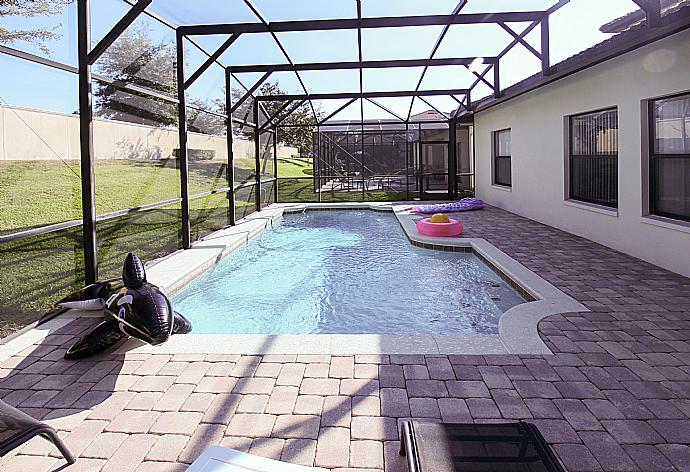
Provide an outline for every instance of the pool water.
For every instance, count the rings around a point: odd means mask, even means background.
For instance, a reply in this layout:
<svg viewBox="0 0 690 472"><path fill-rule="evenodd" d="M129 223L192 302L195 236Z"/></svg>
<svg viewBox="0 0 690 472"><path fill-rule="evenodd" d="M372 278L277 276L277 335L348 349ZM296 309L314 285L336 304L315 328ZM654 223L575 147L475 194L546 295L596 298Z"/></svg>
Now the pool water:
<svg viewBox="0 0 690 472"><path fill-rule="evenodd" d="M283 220L228 256L173 297L173 307L190 319L195 333L298 334L327 333L354 334L496 334L499 316L509 308L526 301L475 255L440 251L415 247L408 241L394 215L370 211L310 211L303 213L286 215Z"/></svg>

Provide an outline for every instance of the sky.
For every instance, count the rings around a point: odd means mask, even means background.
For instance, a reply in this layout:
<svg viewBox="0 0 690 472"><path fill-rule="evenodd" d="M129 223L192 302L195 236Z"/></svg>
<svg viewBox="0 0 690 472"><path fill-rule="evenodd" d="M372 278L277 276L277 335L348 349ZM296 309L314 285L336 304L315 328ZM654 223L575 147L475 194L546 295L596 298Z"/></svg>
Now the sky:
<svg viewBox="0 0 690 472"><path fill-rule="evenodd" d="M13 72L0 74L0 101L28 107L71 113L77 109L77 76L0 54L0 70ZM599 26L637 8L633 0L572 0L550 17L551 62L556 63L612 36L598 32ZM427 58L441 31L441 26L362 30L363 59L370 60ZM257 18L242 0L154 0L149 10L177 25L241 22L256 22ZM278 38L294 62L332 62L357 60L357 38L355 29L320 32L278 33ZM3 18L3 25L10 28L25 29L41 27L53 30L58 37L47 44L47 53L28 43L14 43L12 47L76 66L76 2L72 2L58 15L41 18ZM497 54L514 39L496 24L452 25L434 57L487 57ZM355 0L254 0L253 4L268 21L357 17ZM220 57L223 64L236 65L287 63L286 59L269 34L247 34L241 37ZM364 17L438 14L450 14L459 0L362 0L362 12ZM301 77L309 92L357 92L359 88L359 70L301 71ZM364 70L364 91L415 90L422 68ZM506 87L539 71L540 63L526 48L517 44L501 61L501 86ZM91 2L92 41L97 42L130 7L123 0L99 0ZM462 66L430 67L419 89L466 88L474 81L473 75ZM469 0L461 13L540 10L550 7L557 0ZM223 99L224 76L221 66L213 66L188 91L189 97L204 100ZM145 25L154 41L174 44L174 31L147 17L139 17L137 26ZM294 73L274 73L269 80L278 82L284 91L302 93L302 88ZM411 98L389 98L376 100L403 117L409 113ZM187 44L185 69L188 76L206 58L193 45ZM219 35L194 38L201 45L211 52L228 37ZM392 115L365 101L365 118L395 119ZM449 111L457 105L450 97L432 97L427 100L442 111ZM355 102L333 119L360 119L359 102ZM316 103L327 115L347 100L330 100ZM538 26L525 38L535 49L539 49L540 34ZM249 87L262 74L239 74L237 78ZM490 90L482 84L473 91L473 101L489 94ZM430 109L427 105L415 99L412 114ZM520 34L528 24L510 23L511 29ZM485 77L492 82L491 72Z"/></svg>

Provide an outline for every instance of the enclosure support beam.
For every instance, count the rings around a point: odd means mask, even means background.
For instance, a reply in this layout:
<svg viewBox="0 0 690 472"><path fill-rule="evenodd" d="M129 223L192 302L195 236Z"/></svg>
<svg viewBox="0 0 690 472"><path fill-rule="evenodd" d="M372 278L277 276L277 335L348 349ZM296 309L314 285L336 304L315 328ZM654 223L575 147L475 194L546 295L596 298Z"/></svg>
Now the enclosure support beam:
<svg viewBox="0 0 690 472"><path fill-rule="evenodd" d="M503 57L516 45L521 41L519 40L524 40L527 35L535 28L541 24L541 21L534 21L524 30L520 33L496 56L499 60ZM543 51L540 55L540 59L543 59Z"/></svg>
<svg viewBox="0 0 690 472"><path fill-rule="evenodd" d="M366 185L365 176L364 149L365 151L364 140L364 108L363 71L362 64L363 60L362 37L362 27L363 23L362 12L362 7L361 0L357 0L357 40L358 48L359 76L360 108L360 142L361 152L360 156L362 192L362 201L365 201L365 189Z"/></svg>
<svg viewBox="0 0 690 472"><path fill-rule="evenodd" d="M646 26L649 28L653 28L659 26L661 19L661 11L660 0L632 0L645 12L646 18Z"/></svg>
<svg viewBox="0 0 690 472"><path fill-rule="evenodd" d="M533 21L529 26L514 38L512 42L505 47L496 57L496 63L512 49L517 44L523 39L535 28L540 24L540 21ZM484 76L493 68L493 64L487 67L481 74L475 73L477 78L469 88L470 92L479 82L483 82L493 90L495 90L495 86L484 79ZM566 3L569 0L563 0L555 5L559 7ZM466 105L466 108L469 112L470 107Z"/></svg>
<svg viewBox="0 0 690 472"><path fill-rule="evenodd" d="M319 126L317 124L317 131L315 143L316 145L315 147L313 143L313 149L312 153L313 155L313 160L315 164L316 176L315 185L315 189L317 193L318 202L321 203L321 186L320 163L320 157L321 145L320 140L321 134Z"/></svg>
<svg viewBox="0 0 690 472"><path fill-rule="evenodd" d="M661 23L661 9L660 0L648 0L648 4L649 8L646 10L647 20L647 27L650 28L658 27Z"/></svg>
<svg viewBox="0 0 690 472"><path fill-rule="evenodd" d="M294 67L294 63L292 59L276 34L272 30L272 26L265 17L261 14L256 6L249 0L244 0L245 4L254 14L268 30L275 43L289 64ZM304 93L308 93L307 89L299 73L295 70L295 75ZM318 121L317 114L312 102L310 101L309 105L312 111L313 117L315 122Z"/></svg>
<svg viewBox="0 0 690 472"><path fill-rule="evenodd" d="M437 51L450 28L451 24L445 24L430 52L428 59L432 60ZM467 0L460 0L450 15L458 15L467 3ZM416 86L414 90L419 90L429 66L427 64L422 70ZM410 120L414 100L412 100L408 109L407 120ZM469 68L469 63L464 65Z"/></svg>
<svg viewBox="0 0 690 472"><path fill-rule="evenodd" d="M408 97L413 96L417 97L426 96L451 95L465 95L470 89L446 89L432 90L410 91L389 91L354 93L350 92L338 93L319 93L307 94L265 95L261 97L261 100L279 101L288 100L301 100L299 99L310 100L342 99L351 98L359 98L363 99L372 98L399 97Z"/></svg>
<svg viewBox="0 0 690 472"><path fill-rule="evenodd" d="M360 159L361 167L362 198L362 202L366 200L365 187L366 187L365 172L365 155L364 132L364 117L363 119L364 111L364 102L362 99L360 102L361 117L360 124L360 147L361 155Z"/></svg>
<svg viewBox="0 0 690 472"><path fill-rule="evenodd" d="M229 37L213 54L212 53L209 57L187 80L184 84L185 89L189 88L212 64L217 61L222 54L239 38L240 34L235 34Z"/></svg>
<svg viewBox="0 0 690 472"><path fill-rule="evenodd" d="M369 98L366 99L366 100L383 110L392 115L402 122L406 121L405 119L388 108L374 100Z"/></svg>
<svg viewBox="0 0 690 472"><path fill-rule="evenodd" d="M538 59L541 60L541 54L519 35L517 33L504 23L499 23L499 25L529 51Z"/></svg>
<svg viewBox="0 0 690 472"><path fill-rule="evenodd" d="M477 78L474 84L472 85L482 82L492 89L492 84L487 81L484 77L493 66L493 64L487 67L483 73L479 73L475 71L471 71L473 75ZM496 64L498 63L499 59L498 57L496 60ZM470 90L472 87L471 85Z"/></svg>
<svg viewBox="0 0 690 472"><path fill-rule="evenodd" d="M417 187L419 191L419 199L422 200L424 199L424 156L422 140L422 125L420 124L418 128L419 136L417 143L418 145L418 168L419 178L417 181Z"/></svg>
<svg viewBox="0 0 690 472"><path fill-rule="evenodd" d="M181 207L182 215L181 214L183 248L187 249L191 247L191 233L189 199L188 172L188 156L187 141L188 137L186 109L186 101L184 85L184 44L183 37L178 30L176 36L176 63L178 106L178 118L179 152L178 156L179 162L181 193L182 203Z"/></svg>
<svg viewBox="0 0 690 472"><path fill-rule="evenodd" d="M114 42L136 19L152 2L152 0L139 0L130 9L98 43L88 54L88 60L90 65L94 64L97 60Z"/></svg>
<svg viewBox="0 0 690 472"><path fill-rule="evenodd" d="M493 87L494 97L496 98L500 97L501 93L500 82L500 70L499 61L498 61L494 64L493 69Z"/></svg>
<svg viewBox="0 0 690 472"><path fill-rule="evenodd" d="M254 92L260 87L271 74L271 72L267 72L243 95L233 107L230 111L230 115L236 111L246 100L247 98L251 97ZM254 121L256 122L258 127L258 121Z"/></svg>
<svg viewBox="0 0 690 472"><path fill-rule="evenodd" d="M451 98L458 104L458 109L454 110L451 114L451 117L455 117L462 110L460 109L465 110L464 103L456 97L452 95L451 94Z"/></svg>
<svg viewBox="0 0 690 472"><path fill-rule="evenodd" d="M429 120L419 121L411 120L408 122L412 125L413 124L418 124L422 123L427 124L447 124L447 120L443 119L435 119L433 120ZM317 125L323 128L330 127L341 127L346 126L346 124L335 122L322 122ZM388 125L390 124L399 125L402 123L400 121L391 119L389 120L377 120L376 124L383 125ZM296 124L284 123L279 126L287 128L292 127L304 127L304 124ZM353 128L356 124L358 127L359 120L351 120Z"/></svg>
<svg viewBox="0 0 690 472"><path fill-rule="evenodd" d="M345 170L347 178L346 180L347 182L347 191L349 192L351 184L350 175L350 160L348 157L345 162L346 162L346 168ZM349 149L349 142L350 134L348 131L345 135L345 145L346 149Z"/></svg>
<svg viewBox="0 0 690 472"><path fill-rule="evenodd" d="M255 168L255 180L256 184L255 195L256 212L261 210L261 180L260 157L260 140L259 117L259 109L258 100L253 105L255 126L254 129Z"/></svg>
<svg viewBox="0 0 690 472"><path fill-rule="evenodd" d="M564 6L570 2L570 0L559 0L558 2L547 9L544 13L546 16L550 15Z"/></svg>
<svg viewBox="0 0 690 472"><path fill-rule="evenodd" d="M285 64L265 64L238 66L232 66L232 73L238 73L284 72L305 71L342 70L365 69L392 68L400 68L446 66L459 65L468 66L478 58L475 57L466 57L462 58L441 58L413 59L354 61L311 63ZM482 59L482 63L487 64L491 64L495 61L496 57L486 57Z"/></svg>
<svg viewBox="0 0 690 472"><path fill-rule="evenodd" d="M228 193L228 198L229 224L233 226L236 224L235 217L234 177L233 127L231 114L226 118L226 132L227 154L227 168L226 172L228 185L231 189ZM226 102L226 111L231 109L232 103L232 97L231 88L232 82L231 75L227 69L225 70Z"/></svg>
<svg viewBox="0 0 690 472"><path fill-rule="evenodd" d="M308 99L301 99L296 104L295 102L289 110L285 113L284 113L282 117L278 119L274 126L278 126L279 125L296 110L304 104L307 100ZM260 104L260 98L262 97L257 97L257 100Z"/></svg>
<svg viewBox="0 0 690 472"><path fill-rule="evenodd" d="M456 130L456 119L449 119L449 131L448 154L448 193L451 198L457 198L457 161Z"/></svg>
<svg viewBox="0 0 690 472"><path fill-rule="evenodd" d="M550 62L549 39L549 19L548 15L542 19L540 23L541 27L541 55L542 75L546 76L550 74Z"/></svg>
<svg viewBox="0 0 690 472"><path fill-rule="evenodd" d="M267 119L265 124L261 127L262 130L268 127L274 119L292 103L292 101L287 101L282 105L280 106L278 110L274 113Z"/></svg>
<svg viewBox="0 0 690 472"><path fill-rule="evenodd" d="M79 0L77 4L78 38L79 99L80 147L81 175L83 234L84 261L85 267L85 283L90 284L96 282L98 275L95 192L94 153L93 142L92 83L90 63L88 55L91 41L90 34L90 25L89 0Z"/></svg>
<svg viewBox="0 0 690 472"><path fill-rule="evenodd" d="M274 202L277 203L278 195L278 164L277 159L278 159L277 155L278 149L277 143L278 139L278 129L276 126L273 130L273 167L274 187L273 191L274 193Z"/></svg>
<svg viewBox="0 0 690 472"><path fill-rule="evenodd" d="M409 123L407 120L405 123L405 184L406 200L408 201L410 200L409 181L409 149L410 145L409 138Z"/></svg>
<svg viewBox="0 0 690 472"><path fill-rule="evenodd" d="M334 116L357 100L357 98L351 98L351 99L333 112L319 122L318 124L323 124Z"/></svg>
<svg viewBox="0 0 690 472"><path fill-rule="evenodd" d="M268 33L310 31L345 30L400 27L469 24L509 22L523 22L539 20L544 16L545 11L524 11L520 12L476 13L453 15L429 15L394 17L372 17L359 19L353 18L313 20L283 21L276 21L269 24L259 23L212 24L202 25L193 25L180 27L184 35L208 35L242 33Z"/></svg>
<svg viewBox="0 0 690 472"><path fill-rule="evenodd" d="M421 96L417 97L428 106L441 115L447 118L449 117L445 113L441 111L436 107L428 101Z"/></svg>

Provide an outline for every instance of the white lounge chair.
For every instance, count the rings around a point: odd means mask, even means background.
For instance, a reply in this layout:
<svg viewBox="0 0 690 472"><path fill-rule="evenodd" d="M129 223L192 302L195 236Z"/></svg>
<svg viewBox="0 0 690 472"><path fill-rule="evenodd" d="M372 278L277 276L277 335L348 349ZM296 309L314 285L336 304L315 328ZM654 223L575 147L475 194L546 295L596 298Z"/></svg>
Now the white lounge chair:
<svg viewBox="0 0 690 472"><path fill-rule="evenodd" d="M187 472L329 472L325 469L302 466L274 460L254 455L231 449L217 446L210 446L193 462L187 470Z"/></svg>

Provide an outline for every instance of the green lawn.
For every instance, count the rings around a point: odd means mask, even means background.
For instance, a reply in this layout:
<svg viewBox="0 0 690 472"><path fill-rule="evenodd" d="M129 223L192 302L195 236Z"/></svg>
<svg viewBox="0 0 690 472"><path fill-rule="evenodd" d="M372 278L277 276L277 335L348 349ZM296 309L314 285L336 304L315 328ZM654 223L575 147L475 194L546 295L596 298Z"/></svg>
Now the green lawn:
<svg viewBox="0 0 690 472"><path fill-rule="evenodd" d="M81 193L78 161L5 161L0 163L0 199L3 203L0 213L0 235L37 227L81 218ZM179 175L175 160L103 160L96 163L95 170L96 194L96 208L99 215L179 197ZM313 173L311 159L295 158L278 158L278 175L295 179L281 181L279 187L279 198L283 201L313 201L317 200L310 177ZM225 164L221 161L191 161L189 165L189 190L191 195L226 186L225 175ZM250 159L236 159L235 164L235 184L254 180L254 161ZM329 201L362 200L360 192L342 193L322 194L322 200ZM402 192L367 192L366 200L393 200L405 198ZM218 200L201 198L190 201L191 210L202 210L218 207ZM243 205L243 198L236 198L239 206Z"/></svg>
<svg viewBox="0 0 690 472"><path fill-rule="evenodd" d="M312 159L290 158L288 159L278 159L278 174L281 179L278 186L278 197L281 202L318 202L318 194L314 192L314 181L308 177L313 176ZM389 201L404 200L406 196L405 192L365 192L364 197L361 191L351 192L324 192L321 196L321 202L364 201Z"/></svg>
<svg viewBox="0 0 690 472"><path fill-rule="evenodd" d="M26 229L81 218L81 189L79 177L74 174L80 172L79 163L74 161L63 163L59 161L0 161L0 201L4 202L0 216L0 235ZM97 214L104 214L179 197L180 177L174 160L102 160L95 165L96 199ZM220 161L196 161L189 164L189 190L191 195L227 186L225 178L225 164ZM254 168L236 166L236 183L254 179ZM193 200L189 203L193 208L201 203Z"/></svg>
<svg viewBox="0 0 690 472"><path fill-rule="evenodd" d="M312 160L307 158L277 158L278 166L278 177L307 177L313 175L313 171Z"/></svg>

